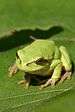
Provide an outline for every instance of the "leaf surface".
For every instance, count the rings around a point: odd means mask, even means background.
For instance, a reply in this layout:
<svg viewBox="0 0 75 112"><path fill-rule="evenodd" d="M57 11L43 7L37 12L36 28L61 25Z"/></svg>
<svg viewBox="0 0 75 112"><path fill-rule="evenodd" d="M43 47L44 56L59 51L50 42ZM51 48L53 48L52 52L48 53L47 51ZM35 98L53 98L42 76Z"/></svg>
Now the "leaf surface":
<svg viewBox="0 0 75 112"><path fill-rule="evenodd" d="M75 1L73 0L66 0L68 1L62 0L39 0L37 1L33 0L29 1L29 0L17 0L9 1L11 0L4 1L6 0L0 0L0 34L5 36L4 37L0 36L0 87L0 112L50 112L48 111L57 112L59 111L64 112L74 112L75 108L74 103L75 105L75 73L74 69L75 65L75 31L74 33L75 27L75 13L74 15L75 9L75 5L74 7ZM58 84L54 87L50 87L50 86L40 91L38 86L31 85L29 89L28 90L23 87L25 86L20 86L16 83L23 78L24 74L23 72L18 72L14 77L10 78L8 76L8 69L10 65L14 63L16 51L22 47L27 45L31 43L31 39L29 39L29 35L30 37L31 35L37 38L46 38L54 40L58 46L63 45L67 48L71 58L73 62L73 75L71 80L67 80L62 84ZM9 31L9 33L15 30L17 30L17 32L12 32L10 36L6 35Z"/></svg>

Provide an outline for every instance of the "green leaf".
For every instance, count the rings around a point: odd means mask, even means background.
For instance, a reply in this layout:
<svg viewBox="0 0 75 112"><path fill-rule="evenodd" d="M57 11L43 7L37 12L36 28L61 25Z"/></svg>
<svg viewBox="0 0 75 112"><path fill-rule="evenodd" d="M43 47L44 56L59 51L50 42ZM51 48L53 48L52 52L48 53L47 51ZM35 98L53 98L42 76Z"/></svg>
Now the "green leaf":
<svg viewBox="0 0 75 112"><path fill-rule="evenodd" d="M62 84L58 84L54 87L50 87L50 86L40 91L38 86L31 85L29 89L28 90L24 88L24 86L17 85L17 82L23 78L24 74L23 72L18 72L14 77L10 78L8 76L8 69L10 65L14 63L15 58L15 54L17 50L26 45L31 43L31 39L28 37L32 35L37 38L42 38L51 39L55 41L58 46L63 45L67 48L73 62L73 68L74 70L75 62L75 51L74 53L75 47L75 31L74 33L75 25L75 21L74 23L75 17L75 13L74 15L75 9L74 5L75 1L73 0L66 0L68 1L62 0L39 0L37 1L33 0L29 1L23 0L17 0L9 1L11 0L4 1L6 0L0 0L0 34L3 35L15 30L19 30L21 31L13 32L9 37L8 35L0 38L0 112L50 112L48 111L57 112L59 111L64 112L74 112L75 108L74 103L75 105L75 76L75 72L73 69L73 75L71 80L67 80ZM22 29L26 29L27 30L22 30Z"/></svg>
<svg viewBox="0 0 75 112"><path fill-rule="evenodd" d="M75 39L72 37L71 39L69 36L67 37L64 36L69 34L68 33L71 35L71 32L58 26L59 27L52 27L51 29L43 31L42 30L38 30L32 31L33 30L28 30L17 32L16 32L12 35L8 37L2 38L0 40L0 78L0 111L3 112L31 112L38 112L38 111L42 112L46 112L50 111L50 110L54 112L55 110L58 111L60 110L69 112L75 109L74 105L75 91L75 73L73 69L73 75L71 80L67 80L62 84L58 84L54 87L50 87L50 86L46 88L41 91L38 86L35 86L31 84L30 88L27 91L24 86L20 85L17 84L17 82L23 78L24 74L23 72L19 72L14 76L11 78L8 77L8 69L10 65L14 63L16 51L22 47L27 45L31 43L31 39L29 39L29 34L31 34L37 38L38 38L38 34L40 38L46 38L46 36L51 37L47 39L51 39L55 41L58 46L63 45L67 48L73 62L73 66L75 63L75 54L74 50L75 46ZM66 104L69 107L67 108L66 109ZM22 35L22 39L21 37ZM74 69L74 66L73 67Z"/></svg>

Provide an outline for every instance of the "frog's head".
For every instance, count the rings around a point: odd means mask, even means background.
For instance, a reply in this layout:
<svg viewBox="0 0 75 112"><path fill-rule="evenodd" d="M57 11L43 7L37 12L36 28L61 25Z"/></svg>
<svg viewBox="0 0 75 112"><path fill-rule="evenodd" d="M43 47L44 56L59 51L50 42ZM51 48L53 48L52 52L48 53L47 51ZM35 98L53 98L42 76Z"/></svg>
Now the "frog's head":
<svg viewBox="0 0 75 112"><path fill-rule="evenodd" d="M45 69L49 67L49 63L48 60L43 58L44 57L38 56L33 54L29 55L26 54L20 50L16 53L16 64L19 69L24 71L27 72L31 72L29 73L36 72L42 70L47 70Z"/></svg>

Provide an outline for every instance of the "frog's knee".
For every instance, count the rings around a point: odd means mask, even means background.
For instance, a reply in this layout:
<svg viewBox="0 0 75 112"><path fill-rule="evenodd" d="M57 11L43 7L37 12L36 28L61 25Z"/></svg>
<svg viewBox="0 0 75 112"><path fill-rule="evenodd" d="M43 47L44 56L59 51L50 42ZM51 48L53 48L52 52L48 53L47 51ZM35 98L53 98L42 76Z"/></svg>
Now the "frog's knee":
<svg viewBox="0 0 75 112"><path fill-rule="evenodd" d="M67 52L67 50L65 46L60 46L59 48L60 52L65 52L63 51Z"/></svg>

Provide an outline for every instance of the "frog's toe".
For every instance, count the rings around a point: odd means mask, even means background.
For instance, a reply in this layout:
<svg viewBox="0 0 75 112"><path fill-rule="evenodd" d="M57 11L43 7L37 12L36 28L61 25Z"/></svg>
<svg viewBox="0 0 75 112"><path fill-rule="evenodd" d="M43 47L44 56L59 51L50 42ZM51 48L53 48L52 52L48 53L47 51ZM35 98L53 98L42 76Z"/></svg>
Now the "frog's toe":
<svg viewBox="0 0 75 112"><path fill-rule="evenodd" d="M15 63L14 65L9 67L8 71L9 73L9 77L12 77L18 70L17 66L16 65Z"/></svg>
<svg viewBox="0 0 75 112"><path fill-rule="evenodd" d="M18 82L19 86L21 84L25 84L26 82L26 80L22 80Z"/></svg>
<svg viewBox="0 0 75 112"><path fill-rule="evenodd" d="M65 81L63 80L70 79L71 79L72 72L66 72L61 78L59 83L61 83Z"/></svg>
<svg viewBox="0 0 75 112"><path fill-rule="evenodd" d="M48 79L50 80L46 80L48 81L44 84L40 86L40 89L42 89L50 85L53 86L55 85L56 81L55 79Z"/></svg>
<svg viewBox="0 0 75 112"><path fill-rule="evenodd" d="M18 82L19 86L20 84L24 84L27 89L28 89L30 82L29 82L26 80L22 80Z"/></svg>
<svg viewBox="0 0 75 112"><path fill-rule="evenodd" d="M54 86L57 80L53 79L51 79L50 82L51 86Z"/></svg>

